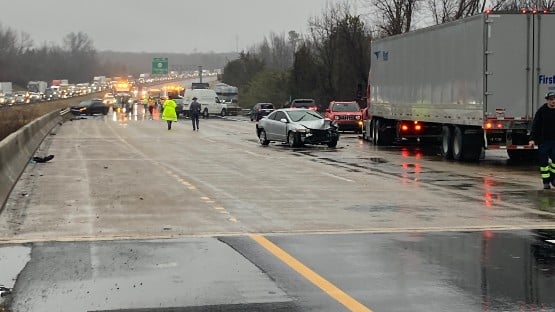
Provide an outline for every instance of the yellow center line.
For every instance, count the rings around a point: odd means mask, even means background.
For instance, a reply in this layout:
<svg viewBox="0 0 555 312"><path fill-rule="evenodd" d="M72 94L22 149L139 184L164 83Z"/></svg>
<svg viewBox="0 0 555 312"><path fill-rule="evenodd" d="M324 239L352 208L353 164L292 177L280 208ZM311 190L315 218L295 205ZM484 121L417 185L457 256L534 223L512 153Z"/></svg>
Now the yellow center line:
<svg viewBox="0 0 555 312"><path fill-rule="evenodd" d="M274 255L283 262L330 296L351 311L362 311L371 312L373 311L353 298L311 269L280 248L262 235L256 235L254 234L249 236L255 241Z"/></svg>

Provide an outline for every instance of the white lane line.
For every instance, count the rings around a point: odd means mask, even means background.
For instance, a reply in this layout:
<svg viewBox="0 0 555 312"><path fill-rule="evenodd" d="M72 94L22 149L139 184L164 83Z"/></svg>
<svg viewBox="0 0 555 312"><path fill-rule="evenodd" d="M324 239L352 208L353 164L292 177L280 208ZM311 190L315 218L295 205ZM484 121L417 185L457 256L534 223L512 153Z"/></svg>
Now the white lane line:
<svg viewBox="0 0 555 312"><path fill-rule="evenodd" d="M324 172L321 172L321 174L334 178L345 181L350 182L354 182L354 181L349 179L338 176Z"/></svg>

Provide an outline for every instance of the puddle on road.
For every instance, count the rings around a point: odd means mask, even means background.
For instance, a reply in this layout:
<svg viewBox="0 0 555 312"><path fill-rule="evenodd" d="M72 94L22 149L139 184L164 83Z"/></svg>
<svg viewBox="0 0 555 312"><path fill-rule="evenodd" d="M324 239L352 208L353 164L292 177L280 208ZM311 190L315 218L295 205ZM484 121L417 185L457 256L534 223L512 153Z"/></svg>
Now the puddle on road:
<svg viewBox="0 0 555 312"><path fill-rule="evenodd" d="M516 204L527 205L531 205L536 208L540 211L555 213L555 190L537 190L535 191L513 191L505 192L498 196L503 197L503 200Z"/></svg>
<svg viewBox="0 0 555 312"><path fill-rule="evenodd" d="M0 247L0 311L4 311L4 304L9 304L11 298L11 294L18 276L30 260L31 247L21 246L8 246L4 247Z"/></svg>
<svg viewBox="0 0 555 312"><path fill-rule="evenodd" d="M555 230L538 230L511 232L504 231L487 231L468 233L439 233L417 234L404 240L398 239L397 241L402 250L410 250L406 258L415 259L422 259L426 266L421 266L436 271L422 271L422 275L442 275L443 282L452 286L451 290L458 290L462 296L473 296L487 302L490 311L552 311L555 306L555 293L549 285L552 285L555 272L555 246L547 241L555 239ZM419 258L410 258L409 255L417 255Z"/></svg>
<svg viewBox="0 0 555 312"><path fill-rule="evenodd" d="M457 192L468 192L467 196L460 194L460 198L476 201L477 204L489 206L503 205L505 203L515 204L547 212L555 212L555 191L549 192L535 190L524 190L522 185L504 177L490 176L478 176L474 177L445 171L435 170L422 166L417 162L390 163L386 158L373 156L365 157L336 157L328 152L337 152L337 149L321 148L317 146L309 146L304 148L286 149L282 150L298 157L308 156L314 162L343 169L347 172L364 173L380 173L401 179L405 183L417 183L422 186L433 186ZM407 157L425 157L427 161L438 159L444 161L441 157L427 150L418 148L401 148L400 153ZM488 160L476 165L479 166L492 167L492 161ZM494 168L500 164L507 166L507 160L501 162L493 161ZM392 151L400 149L397 147L391 147ZM531 165L525 164L523 168L527 168Z"/></svg>

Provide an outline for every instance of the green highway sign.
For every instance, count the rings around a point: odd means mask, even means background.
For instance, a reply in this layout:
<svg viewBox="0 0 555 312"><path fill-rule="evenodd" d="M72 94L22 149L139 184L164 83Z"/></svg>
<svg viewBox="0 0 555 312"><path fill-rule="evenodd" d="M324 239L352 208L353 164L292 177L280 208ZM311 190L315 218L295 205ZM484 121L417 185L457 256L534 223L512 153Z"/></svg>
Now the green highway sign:
<svg viewBox="0 0 555 312"><path fill-rule="evenodd" d="M152 63L152 74L155 75L167 75L168 73L168 58L153 58Z"/></svg>

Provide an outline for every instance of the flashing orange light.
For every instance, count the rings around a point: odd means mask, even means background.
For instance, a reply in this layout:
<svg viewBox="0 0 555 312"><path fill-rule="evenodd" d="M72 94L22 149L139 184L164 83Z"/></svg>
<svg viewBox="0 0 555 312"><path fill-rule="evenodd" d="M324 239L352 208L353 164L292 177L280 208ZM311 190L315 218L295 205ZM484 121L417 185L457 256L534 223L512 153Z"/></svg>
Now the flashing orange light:
<svg viewBox="0 0 555 312"><path fill-rule="evenodd" d="M414 128L416 131L421 131L421 129L422 129L420 124L416 124Z"/></svg>
<svg viewBox="0 0 555 312"><path fill-rule="evenodd" d="M401 126L401 130L403 131L407 131L408 130L408 126L404 124Z"/></svg>
<svg viewBox="0 0 555 312"><path fill-rule="evenodd" d="M493 124L490 122L488 122L485 124L485 128L488 129L492 129L493 128Z"/></svg>

